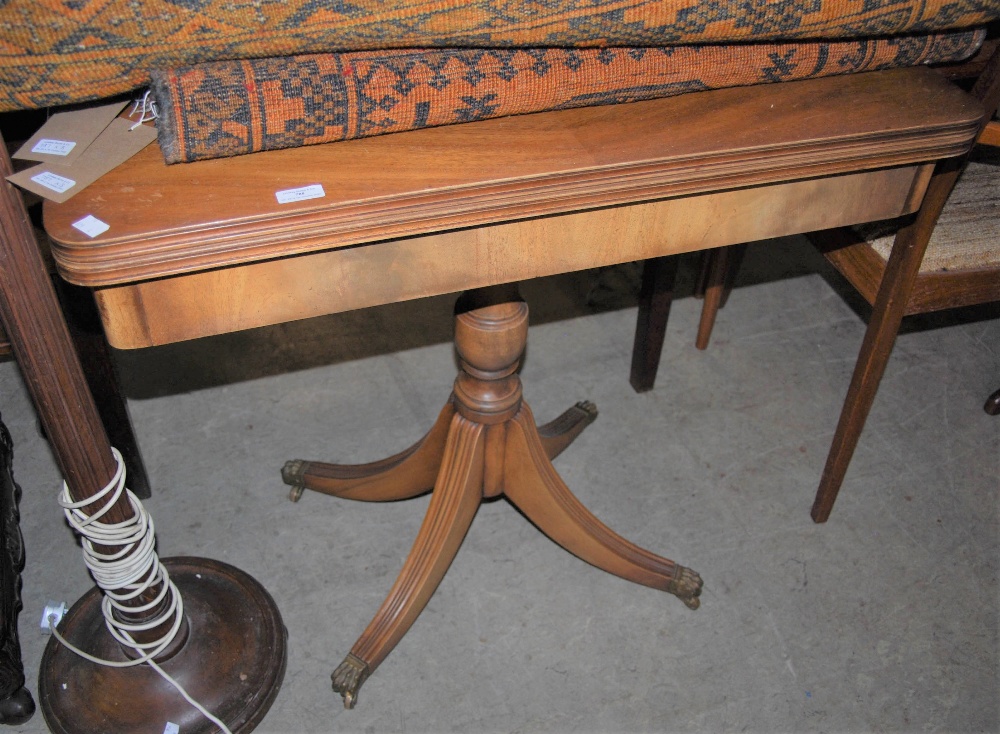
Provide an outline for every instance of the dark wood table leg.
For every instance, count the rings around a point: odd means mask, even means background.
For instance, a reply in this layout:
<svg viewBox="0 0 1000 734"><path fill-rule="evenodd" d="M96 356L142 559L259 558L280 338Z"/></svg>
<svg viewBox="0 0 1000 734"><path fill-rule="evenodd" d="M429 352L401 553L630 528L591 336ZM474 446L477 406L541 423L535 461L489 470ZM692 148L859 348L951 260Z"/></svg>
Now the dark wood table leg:
<svg viewBox="0 0 1000 734"><path fill-rule="evenodd" d="M395 647L425 607L452 562L482 500L506 495L544 534L581 559L618 576L674 594L691 608L697 608L702 582L695 572L632 544L606 527L574 497L554 469L550 458L563 449L598 415L591 403L580 403L549 424L538 428L523 397L517 369L525 347L527 331L527 307L509 287L468 292L460 299L454 339L461 366L452 394L433 429L417 445L385 461L354 467L300 461L282 473L287 483L337 496L371 500L405 498L431 482L434 490L422 527L395 583L378 612L332 677L334 690L341 694L348 709L356 703L360 686Z"/></svg>
<svg viewBox="0 0 1000 734"><path fill-rule="evenodd" d="M646 392L654 387L666 331L676 278L679 256L673 255L646 260L644 263L630 373L630 383L636 392Z"/></svg>
<svg viewBox="0 0 1000 734"><path fill-rule="evenodd" d="M20 194L4 179L0 185L0 314L27 387L73 500L86 504L114 478L118 466L85 379ZM156 657L171 676L179 680L234 731L249 732L261 721L281 686L286 656L285 633L276 606L258 582L232 567L203 559L177 559L164 563L175 570L174 580L186 602L183 630L172 647ZM172 689L165 690L163 680L148 664L127 668L105 668L78 657L52 637L40 665L38 697L47 724L53 732L68 734L135 732L152 721L161 731L167 720L180 724L184 732L208 732L216 729ZM106 630L100 607L104 592L96 589L76 602L57 629L76 646L105 658L123 660L128 656ZM148 633L153 639L162 635L161 606L155 603L163 584L159 584L126 602L132 623L155 622L159 625ZM105 523L119 523L135 518L132 502L123 494L101 519ZM0 139L0 179L12 173L10 160ZM226 661L245 664L246 680L224 668ZM83 505L84 514L95 512L104 502ZM143 641L146 633L134 633Z"/></svg>

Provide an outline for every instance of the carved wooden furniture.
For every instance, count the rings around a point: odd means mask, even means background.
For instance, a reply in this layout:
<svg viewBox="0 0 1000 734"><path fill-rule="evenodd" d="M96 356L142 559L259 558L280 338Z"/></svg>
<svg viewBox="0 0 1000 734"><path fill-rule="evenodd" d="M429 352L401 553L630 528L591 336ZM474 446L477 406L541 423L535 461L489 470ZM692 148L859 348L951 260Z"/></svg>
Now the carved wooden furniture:
<svg viewBox="0 0 1000 734"><path fill-rule="evenodd" d="M18 616L22 608L21 597L21 574L24 564L24 547L20 529L18 507L21 491L14 478L12 469L13 447L10 435L5 425L0 420L0 724L20 724L30 719L35 709L35 704L26 686L18 633Z"/></svg>
<svg viewBox="0 0 1000 734"><path fill-rule="evenodd" d="M850 228L828 229L809 234L815 245L874 308L811 512L815 522L827 521L876 393L903 316L1000 300L1000 238L996 233L996 222L986 222L984 231L972 234L975 244L966 247L946 236L949 226L947 211L939 230L935 228L966 159L943 161L936 172L926 197L915 219L885 228L869 228L867 233L882 235L870 241ZM705 349L718 310L723 305L744 247L743 243L709 252L704 278L708 281L696 345ZM661 295L658 320L645 315L651 310L644 304L641 308L633 354L632 384L639 392L653 387L666 321L670 295ZM985 110L996 110L1000 100L1000 51L992 44L993 52L978 74L972 94L983 103ZM995 164L970 168L962 184L969 189L995 193ZM647 263L643 292L669 294L669 264ZM1000 140L1000 123L983 116L980 142Z"/></svg>
<svg viewBox="0 0 1000 734"><path fill-rule="evenodd" d="M866 257L872 250L868 242L842 239L836 244L835 233L816 233L813 237L835 267L851 281L874 307L821 479L812 511L815 521L822 522L828 518L843 480L889 358L903 316L992 301L1000 299L1000 251L994 252L992 260L976 266L947 271L933 270L935 259L924 256L938 219L959 174L959 168L942 168L934 180L942 182L929 191L925 203L914 222L898 231L894 240L913 243L901 252L895 243L889 260L874 261L858 255L864 250ZM882 270L881 280L875 292L863 287L866 279L871 284L872 264ZM928 261L928 269L921 269L921 260Z"/></svg>
<svg viewBox="0 0 1000 734"><path fill-rule="evenodd" d="M628 579L675 593L694 608L701 583L696 574L625 541L599 522L570 494L550 462L597 414L584 402L546 426L536 428L515 371L526 339L527 310L510 284L528 278L898 215L918 208L936 160L962 154L971 143L983 111L975 101L924 68L873 74L695 94L643 103L556 112L168 167L154 150L145 151L63 205L46 205L45 220L60 270L70 281L94 288L109 340L119 348L136 348L367 306L463 290L456 316L456 345L462 366L452 394L431 431L412 448L375 464L354 467L293 460L282 470L295 498L306 488L346 498L383 501L434 491L424 524L387 600L334 675L334 688L353 706L360 686L406 632L445 573L482 499L505 495L558 543L591 563ZM106 233L91 240L71 225L88 214L111 225ZM305 188L322 195L281 204L275 192Z"/></svg>

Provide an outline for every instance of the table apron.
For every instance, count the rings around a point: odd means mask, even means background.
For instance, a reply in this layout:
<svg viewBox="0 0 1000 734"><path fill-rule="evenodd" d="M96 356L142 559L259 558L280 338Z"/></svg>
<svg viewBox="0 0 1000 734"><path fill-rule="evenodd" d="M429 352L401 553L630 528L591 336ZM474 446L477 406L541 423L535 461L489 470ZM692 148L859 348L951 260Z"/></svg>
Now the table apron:
<svg viewBox="0 0 1000 734"><path fill-rule="evenodd" d="M923 164L802 180L547 216L335 249L147 281L96 288L95 293L110 344L119 349L141 348L406 300L591 268L895 217L916 211L934 166Z"/></svg>

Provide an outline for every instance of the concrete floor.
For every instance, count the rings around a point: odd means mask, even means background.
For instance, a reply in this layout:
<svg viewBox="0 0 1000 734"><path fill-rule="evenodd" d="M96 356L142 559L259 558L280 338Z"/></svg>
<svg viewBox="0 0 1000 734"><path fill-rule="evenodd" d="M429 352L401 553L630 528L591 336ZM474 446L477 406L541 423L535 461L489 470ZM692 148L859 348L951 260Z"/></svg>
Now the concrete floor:
<svg viewBox="0 0 1000 734"><path fill-rule="evenodd" d="M907 321L832 517L827 525L813 525L808 513L864 329L864 315L808 246L795 239L755 246L706 353L692 346L700 303L689 296L693 260L685 260L657 388L639 396L627 384L638 270L626 266L605 273L587 305L596 274L585 273L524 284L533 322L523 374L526 397L543 423L580 398L596 402L601 416L555 464L570 486L594 513L629 540L697 569L706 580L701 609L693 612L669 595L622 581L570 557L503 501L483 506L452 568L414 628L362 689L358 708L345 712L328 679L385 596L417 532L428 498L387 505L354 503L313 494L291 504L277 472L289 457L356 462L378 459L413 442L433 421L453 379L451 296L120 355L130 406L155 493L146 504L156 521L161 556L187 554L224 560L252 574L277 598L289 635L288 669L281 692L258 732L284 732L993 731L1000 729L998 672L1000 419L985 415L981 404L1000 384L1000 310L994 307ZM31 690L44 644L38 624L46 599L75 601L92 585L54 500L60 478L12 362L0 365L3 418L13 434L27 557L20 633ZM29 724L9 731L45 732L40 712Z"/></svg>

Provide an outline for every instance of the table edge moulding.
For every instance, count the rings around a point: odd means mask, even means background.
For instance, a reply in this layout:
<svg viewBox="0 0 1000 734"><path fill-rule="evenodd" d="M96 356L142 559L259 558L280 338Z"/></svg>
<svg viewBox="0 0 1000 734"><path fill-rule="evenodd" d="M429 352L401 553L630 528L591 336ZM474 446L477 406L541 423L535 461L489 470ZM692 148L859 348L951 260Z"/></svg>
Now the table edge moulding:
<svg viewBox="0 0 1000 734"><path fill-rule="evenodd" d="M73 283L90 286L117 284L357 244L605 206L929 161L963 153L982 113L976 102L930 69L907 69L689 94L653 101L541 113L167 167L152 146L61 206L46 202L45 223L61 275ZM288 204L277 203L275 191L321 183L325 197ZM71 225L88 213L111 225L107 233L91 239Z"/></svg>

